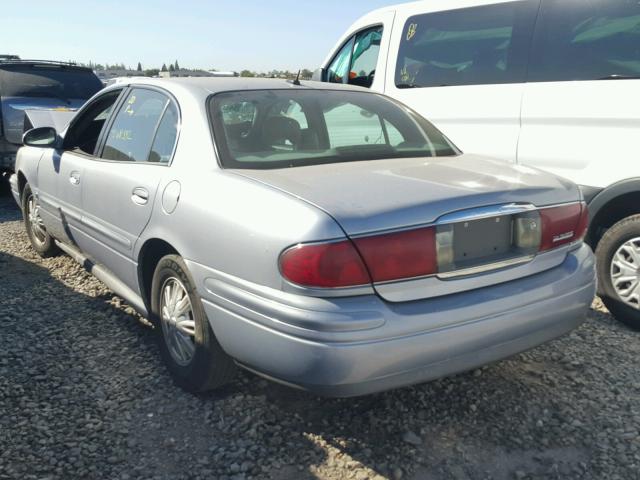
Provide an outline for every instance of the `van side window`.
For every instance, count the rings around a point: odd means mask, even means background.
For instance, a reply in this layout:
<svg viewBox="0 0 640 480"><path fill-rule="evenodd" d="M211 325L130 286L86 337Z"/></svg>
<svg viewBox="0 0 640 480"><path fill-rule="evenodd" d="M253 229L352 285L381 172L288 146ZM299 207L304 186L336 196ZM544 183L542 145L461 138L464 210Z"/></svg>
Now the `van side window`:
<svg viewBox="0 0 640 480"><path fill-rule="evenodd" d="M334 83L347 83L368 88L372 85L378 60L380 47L383 31L383 26L376 26L359 32L348 40L335 57L328 68L327 73L326 81Z"/></svg>
<svg viewBox="0 0 640 480"><path fill-rule="evenodd" d="M382 26L364 31L356 35L353 50L351 65L349 75L349 83L355 85L370 88L373 82L377 64L382 36L383 30Z"/></svg>
<svg viewBox="0 0 640 480"><path fill-rule="evenodd" d="M404 27L397 59L395 82L398 88L517 83L525 80L526 60L539 0L528 0L425 14L410 17Z"/></svg>
<svg viewBox="0 0 640 480"><path fill-rule="evenodd" d="M636 77L640 75L640 3L635 0L545 0L536 31L528 80L533 82L585 80L592 80L623 77Z"/></svg>
<svg viewBox="0 0 640 480"><path fill-rule="evenodd" d="M342 48L334 58L327 71L327 81L333 83L346 83L348 79L348 75L351 59L354 38L352 37Z"/></svg>

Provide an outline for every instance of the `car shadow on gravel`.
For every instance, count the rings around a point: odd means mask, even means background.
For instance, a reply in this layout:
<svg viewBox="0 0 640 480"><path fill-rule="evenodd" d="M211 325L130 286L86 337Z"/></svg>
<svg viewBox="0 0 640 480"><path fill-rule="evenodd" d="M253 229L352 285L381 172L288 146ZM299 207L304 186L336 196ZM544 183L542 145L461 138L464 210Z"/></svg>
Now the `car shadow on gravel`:
<svg viewBox="0 0 640 480"><path fill-rule="evenodd" d="M14 200L10 193L0 194L0 223L19 220L22 218L20 209Z"/></svg>

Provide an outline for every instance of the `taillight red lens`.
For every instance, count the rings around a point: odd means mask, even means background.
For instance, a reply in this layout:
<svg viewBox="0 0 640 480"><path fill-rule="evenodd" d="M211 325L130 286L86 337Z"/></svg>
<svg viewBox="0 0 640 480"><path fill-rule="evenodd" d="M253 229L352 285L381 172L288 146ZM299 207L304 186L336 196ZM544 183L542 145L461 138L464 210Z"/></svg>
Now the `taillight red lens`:
<svg viewBox="0 0 640 480"><path fill-rule="evenodd" d="M302 244L286 250L280 257L280 264L281 272L285 278L296 284L309 287L330 288L346 287L367 284L372 282L361 258L353 245L349 240L338 242L314 244Z"/></svg>
<svg viewBox="0 0 640 480"><path fill-rule="evenodd" d="M413 230L354 239L354 243L362 256L374 282L381 282L429 275L437 272L437 263L435 233L435 228L430 227Z"/></svg>
<svg viewBox="0 0 640 480"><path fill-rule="evenodd" d="M582 239L586 233L588 225L588 210L586 204L582 203L577 203L566 205L539 210L542 223L542 235L540 251L546 251Z"/></svg>

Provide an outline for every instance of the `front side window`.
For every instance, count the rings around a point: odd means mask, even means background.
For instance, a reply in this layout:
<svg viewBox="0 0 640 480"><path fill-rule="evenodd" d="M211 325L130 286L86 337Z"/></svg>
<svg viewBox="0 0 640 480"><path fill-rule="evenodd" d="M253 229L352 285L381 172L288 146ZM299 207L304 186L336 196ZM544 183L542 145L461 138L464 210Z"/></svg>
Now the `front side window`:
<svg viewBox="0 0 640 480"><path fill-rule="evenodd" d="M154 90L142 89L133 89L129 94L120 108L108 133L106 141L101 157L107 160L145 162L150 158L152 145L154 141L156 130L167 106L170 101L167 96ZM158 161L155 156L153 161Z"/></svg>
<svg viewBox="0 0 640 480"><path fill-rule="evenodd" d="M529 81L537 82L552 81L590 80L632 77L640 77L640 3L636 0L547 0L543 6L537 29L529 72Z"/></svg>
<svg viewBox="0 0 640 480"><path fill-rule="evenodd" d="M349 39L334 58L327 71L327 81L333 83L347 83L369 88L372 85L378 60L383 30L383 26L377 26L372 28L361 31Z"/></svg>
<svg viewBox="0 0 640 480"><path fill-rule="evenodd" d="M101 132L103 129L106 121L110 115L118 98L121 94L121 90L116 90L105 94L97 98L80 113L74 119L65 136L63 147L64 150L73 151L89 155L93 155Z"/></svg>
<svg viewBox="0 0 640 480"><path fill-rule="evenodd" d="M443 134L426 120L390 99L379 95L364 92L333 90L291 90L287 89L232 92L216 94L209 101L210 116L222 166L228 168L262 169L295 167L328 163L399 158L453 156L460 153ZM236 121L227 112L244 108L248 103L252 106L251 121L244 122L240 131Z"/></svg>
<svg viewBox="0 0 640 480"><path fill-rule="evenodd" d="M525 77L527 48L530 42L539 0L524 1L446 11L413 16L408 19L403 30L396 68L395 83L397 88L516 83L523 82Z"/></svg>
<svg viewBox="0 0 640 480"><path fill-rule="evenodd" d="M349 83L355 85L361 86L369 88L372 85L378 60L383 30L381 26L359 33L356 37L354 45L349 76Z"/></svg>
<svg viewBox="0 0 640 480"><path fill-rule="evenodd" d="M348 79L348 76L351 59L351 55L353 47L353 36L342 48L336 56L328 68L327 73L327 81L333 83L346 83Z"/></svg>

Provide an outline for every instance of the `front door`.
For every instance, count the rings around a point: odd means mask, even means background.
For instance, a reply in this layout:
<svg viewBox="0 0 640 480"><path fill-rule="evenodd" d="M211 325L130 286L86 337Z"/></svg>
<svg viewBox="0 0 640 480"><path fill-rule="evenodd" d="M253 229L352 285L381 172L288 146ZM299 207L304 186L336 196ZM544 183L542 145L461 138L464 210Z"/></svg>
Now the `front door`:
<svg viewBox="0 0 640 480"><path fill-rule="evenodd" d="M46 150L39 161L38 168L37 194L43 220L48 230L55 238L78 246L81 240L82 226L82 192L84 184L84 171L86 163L93 157L100 136L107 120L121 92L120 90L113 90L97 98L83 108L74 118L66 133L62 148L55 150Z"/></svg>
<svg viewBox="0 0 640 480"><path fill-rule="evenodd" d="M95 262L104 265L131 288L137 291L136 261L133 257L134 245L149 221L154 207L158 186L165 175L173 153L177 137L178 111L174 101L162 91L146 88L133 88L128 93L106 134L97 156L85 165L83 194L82 198L84 227L87 235L83 249Z"/></svg>

